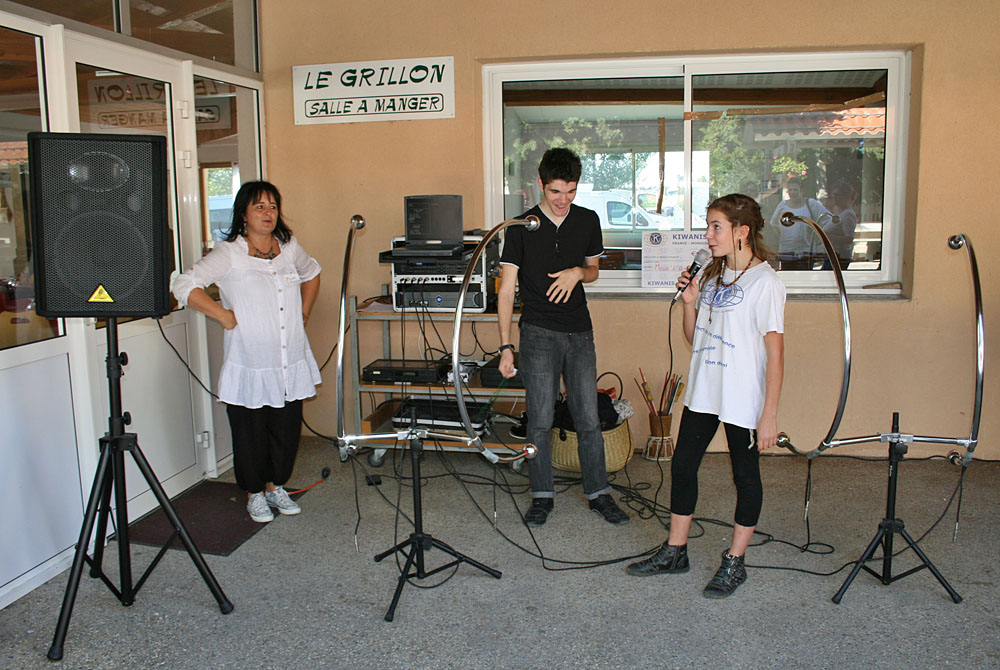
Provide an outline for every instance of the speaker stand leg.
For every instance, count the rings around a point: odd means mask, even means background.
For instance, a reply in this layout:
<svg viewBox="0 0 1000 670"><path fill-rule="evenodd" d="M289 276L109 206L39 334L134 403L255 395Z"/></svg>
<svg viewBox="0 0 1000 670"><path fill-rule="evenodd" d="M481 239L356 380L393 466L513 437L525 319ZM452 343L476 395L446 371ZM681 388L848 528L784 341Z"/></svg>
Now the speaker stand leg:
<svg viewBox="0 0 1000 670"><path fill-rule="evenodd" d="M127 357L118 350L117 319L109 316L107 326L108 354L107 361L111 415L109 419L110 430L101 440L100 456L58 621L52 644L47 654L49 660L60 660L63 655L64 644L85 560L91 564L91 577L99 577L125 607L132 604L138 591L164 554L173 536L153 560L141 578L133 585L129 536L124 451L130 453L174 529L174 535L179 536L209 589L216 599L223 614L229 614L234 606L225 596L177 514L139 447L136 434L123 432L128 419L121 412L121 366L127 362ZM104 545L108 518L111 513L110 502L112 490L115 496L120 585L115 587L102 570ZM87 549L95 524L98 529L93 560L87 556Z"/></svg>

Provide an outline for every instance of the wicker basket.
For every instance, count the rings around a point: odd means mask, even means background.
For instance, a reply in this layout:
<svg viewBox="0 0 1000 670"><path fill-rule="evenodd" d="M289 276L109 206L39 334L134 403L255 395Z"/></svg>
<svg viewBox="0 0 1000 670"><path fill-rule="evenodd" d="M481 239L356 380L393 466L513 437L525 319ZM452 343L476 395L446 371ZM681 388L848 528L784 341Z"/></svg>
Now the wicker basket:
<svg viewBox="0 0 1000 670"><path fill-rule="evenodd" d="M627 420L613 428L602 432L604 440L607 472L617 472L626 466L633 454L633 439ZM553 466L557 469L574 472L581 472L577 448L577 433L565 430L566 440L560 439L560 429L553 429L550 435Z"/></svg>

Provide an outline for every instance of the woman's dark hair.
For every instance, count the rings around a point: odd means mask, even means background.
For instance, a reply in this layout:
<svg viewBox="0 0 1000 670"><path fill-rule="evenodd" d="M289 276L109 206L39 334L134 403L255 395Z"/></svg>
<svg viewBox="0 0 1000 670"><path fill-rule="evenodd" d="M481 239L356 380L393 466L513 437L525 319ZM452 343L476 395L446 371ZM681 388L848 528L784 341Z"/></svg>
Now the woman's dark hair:
<svg viewBox="0 0 1000 670"><path fill-rule="evenodd" d="M715 199L707 206L707 211L715 210L721 213L732 223L734 231L740 226L748 226L750 230L747 240L754 257L767 261L771 260L773 253L763 242L763 233L764 223L759 204L751 197L737 193L732 193ZM709 280L722 274L724 257L712 258L702 276L702 287Z"/></svg>
<svg viewBox="0 0 1000 670"><path fill-rule="evenodd" d="M264 195L270 195L278 209L278 216L273 234L280 243L286 243L291 239L292 231L285 223L282 217L281 197L277 188L268 181L251 181L243 184L238 191L234 200L231 226L224 241L232 241L246 233L246 211L251 205L264 199Z"/></svg>

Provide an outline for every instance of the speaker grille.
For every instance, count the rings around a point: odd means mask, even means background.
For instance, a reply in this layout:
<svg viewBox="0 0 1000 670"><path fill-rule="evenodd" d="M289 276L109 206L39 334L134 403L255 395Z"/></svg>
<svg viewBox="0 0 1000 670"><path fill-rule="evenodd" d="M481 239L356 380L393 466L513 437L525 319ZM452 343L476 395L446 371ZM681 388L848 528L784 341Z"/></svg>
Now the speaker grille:
<svg viewBox="0 0 1000 670"><path fill-rule="evenodd" d="M155 136L87 135L52 133L33 133L29 135L29 157L33 203L32 226L35 247L37 311L44 316L159 316L169 312L168 278L170 270L164 256L169 240L166 212L166 139Z"/></svg>

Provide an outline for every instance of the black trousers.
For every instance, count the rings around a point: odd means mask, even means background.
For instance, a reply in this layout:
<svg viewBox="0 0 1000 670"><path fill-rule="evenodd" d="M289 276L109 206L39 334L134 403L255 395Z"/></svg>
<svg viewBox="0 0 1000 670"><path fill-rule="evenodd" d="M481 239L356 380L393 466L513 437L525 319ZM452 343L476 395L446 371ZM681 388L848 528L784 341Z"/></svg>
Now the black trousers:
<svg viewBox="0 0 1000 670"><path fill-rule="evenodd" d="M677 443L671 462L671 511L677 515L688 516L694 513L698 495L698 469L709 444L717 431L720 422L717 415L695 412L685 407L682 414ZM756 431L724 423L731 462L733 478L737 491L737 501L734 519L737 524L750 527L757 525L762 506L763 492L759 466L759 451L756 444Z"/></svg>
<svg viewBox="0 0 1000 670"><path fill-rule="evenodd" d="M226 408L232 434L234 466L237 483L243 490L254 493L264 490L267 481L281 486L290 478L297 452L300 437L302 417L302 400L287 402L282 408L266 407L251 409L236 405L227 404Z"/></svg>

